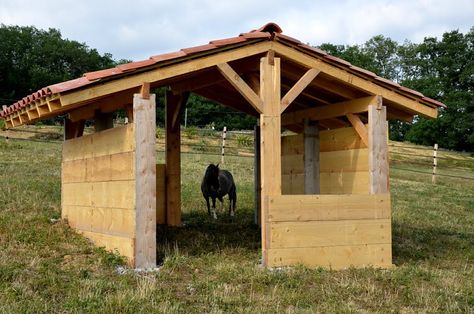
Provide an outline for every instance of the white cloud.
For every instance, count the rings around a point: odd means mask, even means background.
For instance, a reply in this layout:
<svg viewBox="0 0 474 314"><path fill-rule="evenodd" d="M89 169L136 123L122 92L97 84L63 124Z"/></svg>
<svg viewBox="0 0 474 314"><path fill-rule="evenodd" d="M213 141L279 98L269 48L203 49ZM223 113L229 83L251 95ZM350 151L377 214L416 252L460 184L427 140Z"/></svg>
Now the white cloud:
<svg viewBox="0 0 474 314"><path fill-rule="evenodd" d="M466 32L474 25L474 6L471 0L442 1L438 0L401 0L397 1L379 0L310 1L256 0L233 1L229 0L176 1L166 0L155 1L151 0L105 0L101 1L89 0L45 0L41 1L25 0L0 0L0 24L34 25L40 28L54 27L60 29L64 37L87 43L90 47L97 48L101 53L110 52L115 58L142 59L155 54L206 43L210 40L234 36L258 27L270 21L277 22L286 34L312 44L327 42L342 44L361 44L379 33L398 41L406 39L417 42L428 36L440 36L444 32L456 29Z"/></svg>

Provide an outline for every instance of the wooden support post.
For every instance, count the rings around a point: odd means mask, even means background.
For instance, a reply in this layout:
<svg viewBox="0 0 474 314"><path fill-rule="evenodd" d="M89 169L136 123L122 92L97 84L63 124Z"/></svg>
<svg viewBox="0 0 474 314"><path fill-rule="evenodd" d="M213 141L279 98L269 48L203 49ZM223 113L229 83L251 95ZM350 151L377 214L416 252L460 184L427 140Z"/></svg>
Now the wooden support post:
<svg viewBox="0 0 474 314"><path fill-rule="evenodd" d="M135 121L135 142L136 146L135 157L135 164L136 226L135 255L135 268L152 268L156 267L156 152L155 147L156 125L155 117L156 113L155 94L149 95L148 99L144 98L142 94L135 94L133 102L133 114Z"/></svg>
<svg viewBox="0 0 474 314"><path fill-rule="evenodd" d="M180 124L179 122L181 113L187 100L188 93L174 95L171 91L167 91L165 100L166 104L166 119L165 123L166 127L166 136L165 140L166 144L166 202L167 224L171 226L176 226L181 224L181 175L180 162L181 158L180 141Z"/></svg>
<svg viewBox="0 0 474 314"><path fill-rule="evenodd" d="M94 118L95 122L95 132L97 132L112 128L113 128L113 113L104 113L99 110L97 110L96 109Z"/></svg>
<svg viewBox="0 0 474 314"><path fill-rule="evenodd" d="M307 119L304 122L304 150L305 148L304 157L304 181L305 179L304 190L305 194L320 194L320 155L319 157L320 147L319 132L318 123Z"/></svg>
<svg viewBox="0 0 474 314"><path fill-rule="evenodd" d="M261 185L262 201L261 205L262 215L262 222L261 226L262 236L262 259L264 267L268 265L268 257L267 250L271 244L269 224L268 201L270 196L281 195L281 127L280 116L281 102L280 63L280 59L270 55L261 59L260 66L260 94L263 104L263 113L260 115L261 143Z"/></svg>
<svg viewBox="0 0 474 314"><path fill-rule="evenodd" d="M370 194L380 194L389 192L389 176L388 153L387 127L386 112L386 107L384 106L368 105L368 134L369 170L369 190Z"/></svg>
<svg viewBox="0 0 474 314"><path fill-rule="evenodd" d="M261 190L260 167L260 126L258 125L259 121L257 121L257 125L255 125L254 130L254 176L255 198L255 210L254 221L256 225L261 226Z"/></svg>
<svg viewBox="0 0 474 314"><path fill-rule="evenodd" d="M437 158L438 144L434 144L433 157L433 166L432 179L432 183L435 184L436 184L436 180L437 166Z"/></svg>
<svg viewBox="0 0 474 314"><path fill-rule="evenodd" d="M227 129L226 126L224 126L222 134L222 142L221 159L221 163L224 164L224 163L225 157L224 159L225 151L225 145Z"/></svg>
<svg viewBox="0 0 474 314"><path fill-rule="evenodd" d="M83 134L84 129L85 125L85 121L81 120L76 122L72 122L70 119L66 118L64 120L64 140L66 140L82 136Z"/></svg>

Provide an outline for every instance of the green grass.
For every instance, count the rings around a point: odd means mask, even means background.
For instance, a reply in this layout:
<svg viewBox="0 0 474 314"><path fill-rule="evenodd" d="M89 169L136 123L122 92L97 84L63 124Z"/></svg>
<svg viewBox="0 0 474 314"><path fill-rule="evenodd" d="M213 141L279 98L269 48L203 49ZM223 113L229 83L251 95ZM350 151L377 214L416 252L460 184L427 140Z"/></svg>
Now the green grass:
<svg viewBox="0 0 474 314"><path fill-rule="evenodd" d="M61 222L51 221L60 217L60 143L51 143L0 139L0 313L33 312L178 313L215 312L289 313L332 312L474 313L474 181L440 177L436 185L431 184L431 176L417 173L391 169L391 182L393 218L393 256L396 267L390 270L369 269L350 269L343 271L312 270L301 266L271 271L260 267L260 232L253 224L253 158L228 157L223 167L233 171L238 187L237 215L232 221L222 212L216 222L208 218L200 189L201 176L208 162L220 162L220 156L183 154L183 219L186 226L178 228L159 228L158 233L158 256L162 264L158 273L136 274L132 270L121 276L115 268L124 262L120 257L96 248ZM467 168L463 173L472 176L471 157L455 165ZM163 161L163 154L158 154L158 161Z"/></svg>

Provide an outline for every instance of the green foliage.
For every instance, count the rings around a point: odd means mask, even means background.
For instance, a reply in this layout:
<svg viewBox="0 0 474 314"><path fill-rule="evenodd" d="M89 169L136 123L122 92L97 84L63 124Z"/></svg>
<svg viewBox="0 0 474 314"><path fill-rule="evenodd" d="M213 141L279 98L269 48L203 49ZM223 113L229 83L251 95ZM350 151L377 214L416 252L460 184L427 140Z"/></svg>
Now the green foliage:
<svg viewBox="0 0 474 314"><path fill-rule="evenodd" d="M165 130L163 128L157 127L156 130L156 138L159 139L163 139L165 135Z"/></svg>
<svg viewBox="0 0 474 314"><path fill-rule="evenodd" d="M252 147L253 145L253 138L248 135L242 134L237 134L236 136L236 140L238 144L239 147Z"/></svg>
<svg viewBox="0 0 474 314"><path fill-rule="evenodd" d="M198 131L197 127L193 126L192 126L185 128L183 131L184 135L189 138L193 138L197 137L198 133Z"/></svg>
<svg viewBox="0 0 474 314"><path fill-rule="evenodd" d="M6 127L5 120L1 119L0 119L0 130L6 129L4 128Z"/></svg>
<svg viewBox="0 0 474 314"><path fill-rule="evenodd" d="M474 151L474 27L467 34L463 34L458 31L444 33L441 39L433 38L425 38L421 44L406 42L401 45L388 38L379 35L374 37L362 45L347 46L328 44L324 44L319 47L332 54L363 68L370 70L381 76L398 82L402 85L421 92L426 96L440 101L446 104L448 108L440 110L439 118L435 120L417 119L413 125L397 121L390 123L390 138L396 140L408 140L418 144L431 145L438 143L441 147L458 150Z"/></svg>

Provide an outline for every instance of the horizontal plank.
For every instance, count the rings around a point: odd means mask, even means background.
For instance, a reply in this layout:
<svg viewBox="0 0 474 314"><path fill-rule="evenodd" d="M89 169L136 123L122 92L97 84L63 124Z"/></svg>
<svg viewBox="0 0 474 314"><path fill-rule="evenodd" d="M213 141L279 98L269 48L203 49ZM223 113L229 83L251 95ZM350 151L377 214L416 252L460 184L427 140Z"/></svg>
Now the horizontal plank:
<svg viewBox="0 0 474 314"><path fill-rule="evenodd" d="M89 158L126 152L131 152L135 150L134 128L134 124L133 123L122 126L116 127L88 135L68 140L63 143L63 161Z"/></svg>
<svg viewBox="0 0 474 314"><path fill-rule="evenodd" d="M369 219L389 219L391 216L391 209L390 194L378 194L376 195L292 195L273 196L269 197L268 208L269 213L268 218L270 222L287 221L305 221L328 220L346 220Z"/></svg>
<svg viewBox="0 0 474 314"><path fill-rule="evenodd" d="M300 173L302 174L283 174L282 177L282 194L290 194L288 195L295 194L304 194L304 173Z"/></svg>
<svg viewBox="0 0 474 314"><path fill-rule="evenodd" d="M78 230L78 232L93 242L95 246L104 247L108 251L113 252L118 251L119 254L126 257L129 265L133 267L135 262L134 260L135 246L134 248L135 238L121 237L86 231L82 231Z"/></svg>
<svg viewBox="0 0 474 314"><path fill-rule="evenodd" d="M358 172L338 172L340 173L332 172L333 173L324 172L320 173L320 194L367 194L369 187L369 176L368 171L360 171Z"/></svg>
<svg viewBox="0 0 474 314"><path fill-rule="evenodd" d="M304 156L305 155L302 154L298 155L283 155L281 158L282 170L282 174L303 174L304 172Z"/></svg>
<svg viewBox="0 0 474 314"><path fill-rule="evenodd" d="M115 181L125 180L131 180L135 179L134 169L135 165L133 152L126 152L96 157L66 161L62 163L63 183L84 182Z"/></svg>
<svg viewBox="0 0 474 314"><path fill-rule="evenodd" d="M303 155L304 153L304 135L302 134L298 134L296 135L292 135L282 136L281 139L281 146L282 156L289 155Z"/></svg>
<svg viewBox="0 0 474 314"><path fill-rule="evenodd" d="M368 171L368 148L362 149L354 149L337 151L325 152L320 152L320 172L337 172L335 173L345 172Z"/></svg>
<svg viewBox="0 0 474 314"><path fill-rule="evenodd" d="M70 205L95 207L118 208L131 209L135 208L135 183L134 179L129 181L113 181L105 182L83 183L64 183L62 186L62 202L63 206Z"/></svg>
<svg viewBox="0 0 474 314"><path fill-rule="evenodd" d="M132 209L106 208L96 208L92 207L67 205L62 208L66 214L66 217L70 226L79 230L118 236L125 237L135 237L135 218L136 212Z"/></svg>
<svg viewBox="0 0 474 314"><path fill-rule="evenodd" d="M391 243L385 244L354 245L344 246L336 246L309 248L267 249L268 267L278 267L295 265L300 264L310 267L320 267L337 270L352 267L360 268L370 266L384 268L392 268L392 258Z"/></svg>
<svg viewBox="0 0 474 314"><path fill-rule="evenodd" d="M269 224L271 234L270 241L270 248L302 248L326 246L357 245L387 243L391 243L391 219L378 219L364 220L361 219L357 220L321 221L277 222L273 222Z"/></svg>
<svg viewBox="0 0 474 314"><path fill-rule="evenodd" d="M339 128L331 130L324 130L320 131L320 151L323 152L344 150L353 149L367 148L356 132L353 127L347 127L343 128Z"/></svg>

